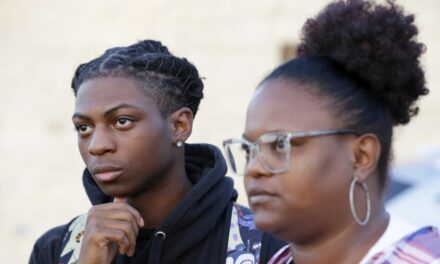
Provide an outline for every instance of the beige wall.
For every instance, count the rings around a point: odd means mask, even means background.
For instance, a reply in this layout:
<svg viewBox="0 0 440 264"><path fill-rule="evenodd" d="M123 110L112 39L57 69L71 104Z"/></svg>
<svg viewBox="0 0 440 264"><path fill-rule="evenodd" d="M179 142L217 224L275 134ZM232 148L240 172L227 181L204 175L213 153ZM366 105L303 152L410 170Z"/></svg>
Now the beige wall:
<svg viewBox="0 0 440 264"><path fill-rule="evenodd" d="M100 54L107 48L118 45L126 45L145 38L161 39L175 54L185 56L195 63L206 80L205 98L202 103L195 125L192 142L210 142L220 146L222 139L241 134L246 105L257 83L273 67L279 63L280 48L283 44L297 40L299 29L305 18L314 14L328 1L322 0L297 1L289 0L258 1L252 0L197 1L193 0L182 1L86 0L67 1L51 0L29 1L21 0L0 0L0 174L0 263L26 263L35 239L50 227L65 223L74 216L87 210L89 205L81 184L80 177L83 165L76 148L76 136L70 121L74 99L69 87L71 77L77 65ZM421 31L420 38L428 45L428 52L424 58L431 94L421 104L421 113L412 124L397 134L396 150L397 162L403 162L416 158L419 149L426 150L427 145L440 149L440 123L438 118L440 107L439 75L436 71L440 57L439 16L440 2L436 0L400 1L416 14Z"/></svg>

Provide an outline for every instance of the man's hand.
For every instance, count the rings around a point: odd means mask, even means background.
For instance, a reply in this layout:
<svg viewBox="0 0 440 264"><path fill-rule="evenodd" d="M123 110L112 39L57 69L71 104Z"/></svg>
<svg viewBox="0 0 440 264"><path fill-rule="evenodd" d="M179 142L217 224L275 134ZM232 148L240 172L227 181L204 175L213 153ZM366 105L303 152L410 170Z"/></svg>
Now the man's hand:
<svg viewBox="0 0 440 264"><path fill-rule="evenodd" d="M144 226L144 222L138 211L134 208L127 204L125 199L115 198L113 203L109 203L95 206L89 210L82 246L81 247L79 263L84 264L110 264L113 260L117 252L131 256L135 253L136 239L140 228Z"/></svg>

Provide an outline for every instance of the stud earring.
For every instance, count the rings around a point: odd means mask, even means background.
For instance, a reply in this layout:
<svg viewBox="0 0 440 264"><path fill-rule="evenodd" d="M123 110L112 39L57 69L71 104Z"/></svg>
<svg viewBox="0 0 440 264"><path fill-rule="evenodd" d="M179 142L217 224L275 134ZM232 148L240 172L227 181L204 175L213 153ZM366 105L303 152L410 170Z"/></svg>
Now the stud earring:
<svg viewBox="0 0 440 264"><path fill-rule="evenodd" d="M177 147L181 147L183 144L183 142L181 141L177 141L176 145Z"/></svg>

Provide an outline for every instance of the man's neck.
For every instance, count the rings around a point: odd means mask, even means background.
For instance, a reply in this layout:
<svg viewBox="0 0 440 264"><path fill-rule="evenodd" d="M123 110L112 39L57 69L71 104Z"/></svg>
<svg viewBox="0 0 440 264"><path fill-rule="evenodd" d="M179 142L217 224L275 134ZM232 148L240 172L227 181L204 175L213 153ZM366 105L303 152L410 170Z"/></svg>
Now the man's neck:
<svg viewBox="0 0 440 264"><path fill-rule="evenodd" d="M193 185L186 175L183 163L180 170L177 170L181 173L172 173L171 176L165 177L163 181L157 186L154 189L148 190L141 194L127 199L128 203L138 210L145 222L144 229L154 229L160 226L169 215L173 209L175 209L182 200L185 195L190 191Z"/></svg>

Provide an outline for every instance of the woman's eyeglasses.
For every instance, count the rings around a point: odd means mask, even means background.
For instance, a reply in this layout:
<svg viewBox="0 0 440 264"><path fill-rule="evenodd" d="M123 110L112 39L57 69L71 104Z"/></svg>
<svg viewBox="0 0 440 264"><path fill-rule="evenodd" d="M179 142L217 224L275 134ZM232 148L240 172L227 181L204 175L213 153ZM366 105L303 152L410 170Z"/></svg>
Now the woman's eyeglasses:
<svg viewBox="0 0 440 264"><path fill-rule="evenodd" d="M255 142L251 142L245 139L230 139L223 141L226 158L233 173L239 176L245 176L249 160L255 158L255 154L266 171L273 173L282 173L288 170L289 166L291 152L292 142L296 139L300 138L313 137L332 135L343 135L350 134L359 135L353 129L330 129L326 130L316 130L300 132L272 132L261 135Z"/></svg>

